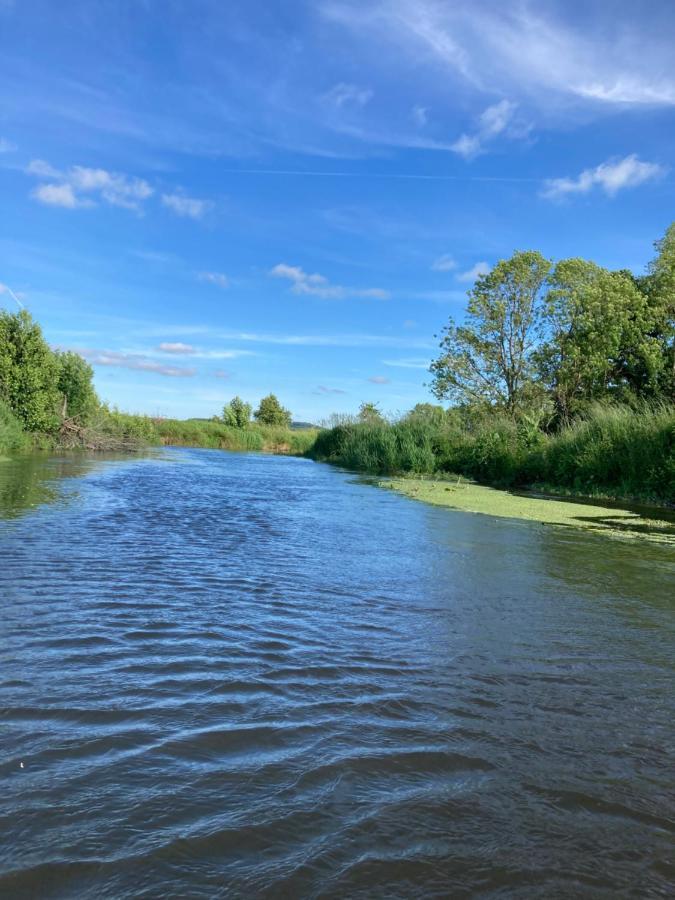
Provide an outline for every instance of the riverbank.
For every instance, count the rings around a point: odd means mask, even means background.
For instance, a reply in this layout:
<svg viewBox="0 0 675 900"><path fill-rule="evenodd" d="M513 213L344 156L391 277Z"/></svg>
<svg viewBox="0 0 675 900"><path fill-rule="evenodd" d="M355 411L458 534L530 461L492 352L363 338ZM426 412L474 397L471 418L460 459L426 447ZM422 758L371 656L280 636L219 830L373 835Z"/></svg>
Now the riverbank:
<svg viewBox="0 0 675 900"><path fill-rule="evenodd" d="M675 546L675 521L659 517L657 510L633 510L595 503L557 499L534 494L516 493L468 482L460 477L449 479L409 478L382 480L379 485L420 501L457 510L496 517L538 522L547 525L579 528L613 537L632 540L639 539Z"/></svg>
<svg viewBox="0 0 675 900"><path fill-rule="evenodd" d="M550 485L554 491L579 496L602 496L664 506L675 505L675 407L662 404L635 408L597 405L570 426L549 434L535 424L491 413L478 415L470 410L431 408L426 415L410 414L395 422L349 422L321 432L310 451L312 458L371 475L392 476L423 475L443 477L453 474L493 487L523 489L542 484Z"/></svg>
<svg viewBox="0 0 675 900"><path fill-rule="evenodd" d="M156 443L160 445L195 447L236 451L254 451L302 456L308 452L316 440L318 429L308 428L293 428L259 425L253 422L244 428L231 427L217 421L197 419L180 420L170 419L160 419L152 421L157 436Z"/></svg>

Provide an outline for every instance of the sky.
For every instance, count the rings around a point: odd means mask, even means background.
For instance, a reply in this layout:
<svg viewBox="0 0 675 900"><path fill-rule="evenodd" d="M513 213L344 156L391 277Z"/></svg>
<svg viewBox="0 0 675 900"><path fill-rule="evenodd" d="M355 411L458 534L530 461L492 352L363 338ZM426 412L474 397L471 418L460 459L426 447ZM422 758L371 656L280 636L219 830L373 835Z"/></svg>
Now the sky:
<svg viewBox="0 0 675 900"><path fill-rule="evenodd" d="M655 242L675 216L675 2L476 0L67 0L0 0L0 306L13 310L17 298L41 324L52 346L77 350L93 364L99 396L126 411L182 417L216 415L235 393L251 403L274 391L297 420L318 422L333 412L355 412L363 401L394 415L430 399L428 364L437 354L439 333L450 317L462 320L468 291L479 274L518 249L537 249L552 259L580 255L608 267L644 271Z"/></svg>

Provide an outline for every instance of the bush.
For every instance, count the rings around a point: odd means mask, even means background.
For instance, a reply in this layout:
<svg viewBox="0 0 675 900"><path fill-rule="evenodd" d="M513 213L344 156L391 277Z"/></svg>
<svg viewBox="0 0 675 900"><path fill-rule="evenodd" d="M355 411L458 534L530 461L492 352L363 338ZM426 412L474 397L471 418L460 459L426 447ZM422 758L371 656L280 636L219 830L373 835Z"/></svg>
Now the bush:
<svg viewBox="0 0 675 900"><path fill-rule="evenodd" d="M26 448L27 440L19 421L4 401L0 400L0 453L6 453L20 450Z"/></svg>

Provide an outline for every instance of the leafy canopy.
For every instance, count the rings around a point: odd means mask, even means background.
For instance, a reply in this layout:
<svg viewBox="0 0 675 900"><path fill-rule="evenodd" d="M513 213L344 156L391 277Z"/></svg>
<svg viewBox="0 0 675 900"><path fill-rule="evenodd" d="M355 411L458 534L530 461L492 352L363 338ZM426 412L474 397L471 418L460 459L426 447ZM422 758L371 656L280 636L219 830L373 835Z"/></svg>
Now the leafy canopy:
<svg viewBox="0 0 675 900"><path fill-rule="evenodd" d="M467 315L464 325L456 325L452 319L444 330L441 345L442 355L431 364L433 394L440 400L446 398L462 403L485 403L502 406L512 412L525 401L534 384L533 353L542 332L542 290L552 264L537 251L515 252L510 259L501 261L487 274L479 277L469 295Z"/></svg>
<svg viewBox="0 0 675 900"><path fill-rule="evenodd" d="M250 422L252 408L250 404L244 402L239 396L235 396L223 409L222 420L227 426L238 428L246 428Z"/></svg>
<svg viewBox="0 0 675 900"><path fill-rule="evenodd" d="M288 427L291 423L291 415L290 411L282 407L277 397L273 394L270 394L261 400L258 408L253 414L255 419L259 424L275 426L283 426Z"/></svg>

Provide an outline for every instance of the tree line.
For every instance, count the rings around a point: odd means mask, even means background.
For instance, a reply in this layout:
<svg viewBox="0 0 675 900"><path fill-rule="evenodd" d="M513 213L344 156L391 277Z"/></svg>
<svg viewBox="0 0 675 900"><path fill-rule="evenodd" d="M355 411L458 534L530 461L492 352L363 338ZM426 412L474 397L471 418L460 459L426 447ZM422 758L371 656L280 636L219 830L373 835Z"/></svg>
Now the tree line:
<svg viewBox="0 0 675 900"><path fill-rule="evenodd" d="M565 426L594 402L611 399L620 402L639 399L675 401L675 222L655 245L656 253L645 275L636 276L628 270L610 271L582 258L565 259L555 263L536 251L520 251L497 263L489 273L478 278L469 294L466 319L459 325L451 319L442 332L441 353L431 366L432 390L437 399L459 405L488 407L515 415L534 412L557 428Z"/></svg>

